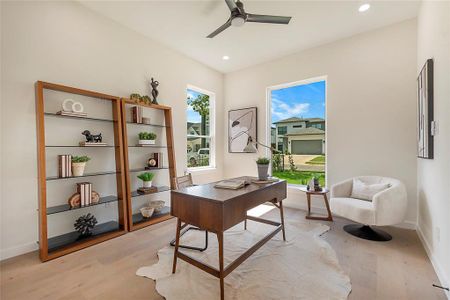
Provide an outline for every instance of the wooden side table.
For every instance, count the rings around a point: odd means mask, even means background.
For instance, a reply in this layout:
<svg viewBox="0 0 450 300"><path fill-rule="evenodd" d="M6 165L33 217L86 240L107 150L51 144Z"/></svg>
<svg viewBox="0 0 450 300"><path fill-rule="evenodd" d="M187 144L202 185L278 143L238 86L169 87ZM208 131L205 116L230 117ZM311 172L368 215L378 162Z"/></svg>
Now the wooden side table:
<svg viewBox="0 0 450 300"><path fill-rule="evenodd" d="M327 195L329 191L327 188L323 188L322 191L319 191L307 190L305 186L299 189L306 193L307 199L308 209L308 213L305 218L307 219L318 220L333 221L333 220L328 200ZM328 212L328 216L315 216L311 215L311 195L322 195Z"/></svg>

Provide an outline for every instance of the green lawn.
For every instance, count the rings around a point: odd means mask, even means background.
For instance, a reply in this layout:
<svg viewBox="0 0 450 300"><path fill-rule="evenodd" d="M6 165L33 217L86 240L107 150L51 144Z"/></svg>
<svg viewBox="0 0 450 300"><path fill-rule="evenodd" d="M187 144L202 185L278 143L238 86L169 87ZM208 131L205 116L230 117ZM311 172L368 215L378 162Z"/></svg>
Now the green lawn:
<svg viewBox="0 0 450 300"><path fill-rule="evenodd" d="M287 180L287 182L291 184L295 184L306 185L313 176L317 177L319 178L319 182L321 186L325 186L325 173L323 172L298 171L297 171L276 171L278 172L273 172L273 176L278 178Z"/></svg>
<svg viewBox="0 0 450 300"><path fill-rule="evenodd" d="M325 163L325 156L322 155L322 156L315 157L315 158L307 162L306 163L306 164L315 165L324 165Z"/></svg>

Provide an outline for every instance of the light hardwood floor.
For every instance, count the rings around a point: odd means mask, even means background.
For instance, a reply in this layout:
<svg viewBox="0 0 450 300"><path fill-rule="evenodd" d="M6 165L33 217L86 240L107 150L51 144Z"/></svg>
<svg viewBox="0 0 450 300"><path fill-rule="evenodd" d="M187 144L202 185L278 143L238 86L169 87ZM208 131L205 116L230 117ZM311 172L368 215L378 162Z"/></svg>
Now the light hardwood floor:
<svg viewBox="0 0 450 300"><path fill-rule="evenodd" d="M175 219L172 220L146 228L57 259L44 263L39 261L37 252L27 254L1 262L1 299L145 299L164 299L155 292L154 281L134 275L136 271L141 266L149 265L157 261L156 251L168 244L175 232ZM340 263L351 279L352 289L349 299L445 299L444 292L432 287L438 280L415 231L389 227L385 230L393 235L393 240L386 243L380 243L362 240L349 235L342 230L342 226L350 222L336 217L334 222L314 221L330 225L331 230L324 234L323 238L328 241L337 253ZM304 219L305 211L286 209L286 219ZM278 212L271 211L266 216L274 219L278 219Z"/></svg>

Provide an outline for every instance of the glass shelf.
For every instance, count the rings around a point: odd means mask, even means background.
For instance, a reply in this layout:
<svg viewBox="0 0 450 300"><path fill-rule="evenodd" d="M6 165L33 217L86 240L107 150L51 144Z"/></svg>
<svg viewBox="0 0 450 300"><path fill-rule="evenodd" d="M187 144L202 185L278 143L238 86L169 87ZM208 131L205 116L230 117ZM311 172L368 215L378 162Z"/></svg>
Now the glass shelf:
<svg viewBox="0 0 450 300"><path fill-rule="evenodd" d="M144 145L146 146L138 145L130 145L127 147L140 148L168 148L168 146L156 145Z"/></svg>
<svg viewBox="0 0 450 300"><path fill-rule="evenodd" d="M74 244L81 243L98 238L99 236L107 234L116 231L121 230L119 223L115 221L111 221L96 225L92 231L92 235L85 237L81 237L79 233L76 231L71 232L54 237L48 238L48 251L50 252L69 246L73 246Z"/></svg>
<svg viewBox="0 0 450 300"><path fill-rule="evenodd" d="M132 219L133 225L150 221L153 221L158 219L162 217L167 217L165 216L170 215L170 207L166 206L164 207L163 207L161 211L157 213L155 213L149 218L144 218L140 212L135 214L133 214Z"/></svg>
<svg viewBox="0 0 450 300"><path fill-rule="evenodd" d="M145 194L138 193L137 191L133 191L131 194L131 197L137 197L149 195L155 194L163 192L170 191L170 188L167 186L159 186L161 187L157 187L157 190L153 192Z"/></svg>
<svg viewBox="0 0 450 300"><path fill-rule="evenodd" d="M168 169L168 167L160 167L156 168L149 168L145 169L147 168L130 169L130 173L133 172L137 172L148 171L157 170Z"/></svg>
<svg viewBox="0 0 450 300"><path fill-rule="evenodd" d="M44 147L51 148L90 148L88 149L97 148L115 148L120 146L109 145L103 146L89 146L65 145L47 145Z"/></svg>
<svg viewBox="0 0 450 300"><path fill-rule="evenodd" d="M107 172L100 172L90 173L86 173L82 176L78 176L62 177L55 176L47 177L46 180L49 181L58 180L69 179L86 177L95 176L108 175L113 174L117 174L121 172L115 171L109 171Z"/></svg>
<svg viewBox="0 0 450 300"><path fill-rule="evenodd" d="M105 197L101 197L98 203L85 206L75 207L76 208L71 208L69 204L59 205L57 206L47 207L46 211L47 215L49 215L63 212L76 210L95 206L107 203L116 202L119 200L116 196L107 196Z"/></svg>
<svg viewBox="0 0 450 300"><path fill-rule="evenodd" d="M55 113L51 113L45 112L44 115L47 116L55 117L72 119L85 120L97 121L108 122L116 122L115 120L98 118L86 117L70 116L60 115Z"/></svg>
<svg viewBox="0 0 450 300"><path fill-rule="evenodd" d="M170 126L155 124L147 124L141 123L131 122L127 121L127 124L129 124L143 126L150 126L155 127L166 128Z"/></svg>

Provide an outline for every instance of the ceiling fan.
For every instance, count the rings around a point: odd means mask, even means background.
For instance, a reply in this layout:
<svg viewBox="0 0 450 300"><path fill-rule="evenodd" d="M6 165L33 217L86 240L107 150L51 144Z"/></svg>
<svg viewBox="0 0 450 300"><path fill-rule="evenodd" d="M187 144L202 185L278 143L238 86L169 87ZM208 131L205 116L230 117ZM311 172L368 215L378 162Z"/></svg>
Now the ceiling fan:
<svg viewBox="0 0 450 300"><path fill-rule="evenodd" d="M265 15L251 14L245 12L243 3L239 0L236 1L232 0L225 0L226 3L231 13L230 17L225 24L224 24L206 37L208 38L212 38L226 29L231 26L235 26L238 27L243 25L247 22L260 23L283 24L289 24L291 17L279 16Z"/></svg>

